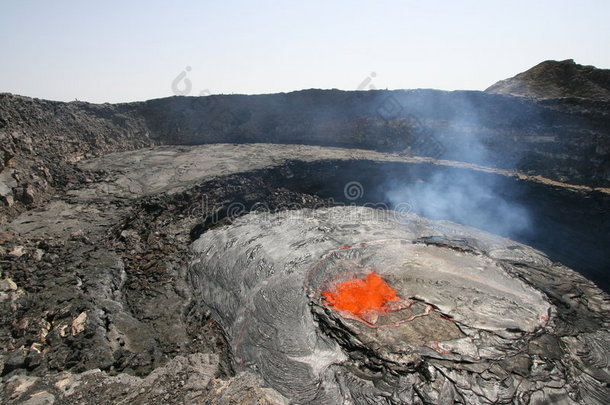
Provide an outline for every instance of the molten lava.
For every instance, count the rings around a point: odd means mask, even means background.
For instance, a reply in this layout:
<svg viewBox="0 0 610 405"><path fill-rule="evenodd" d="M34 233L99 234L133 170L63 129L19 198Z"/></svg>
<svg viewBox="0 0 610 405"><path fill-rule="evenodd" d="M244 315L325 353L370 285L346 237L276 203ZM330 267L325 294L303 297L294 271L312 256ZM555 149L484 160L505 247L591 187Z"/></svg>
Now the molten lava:
<svg viewBox="0 0 610 405"><path fill-rule="evenodd" d="M374 272L368 274L362 279L357 278L343 282L337 285L330 291L323 291L322 294L327 304L337 310L348 312L360 318L364 318L373 313L377 314L386 313L393 310L388 304L394 301L402 301L395 290L387 284L383 278Z"/></svg>

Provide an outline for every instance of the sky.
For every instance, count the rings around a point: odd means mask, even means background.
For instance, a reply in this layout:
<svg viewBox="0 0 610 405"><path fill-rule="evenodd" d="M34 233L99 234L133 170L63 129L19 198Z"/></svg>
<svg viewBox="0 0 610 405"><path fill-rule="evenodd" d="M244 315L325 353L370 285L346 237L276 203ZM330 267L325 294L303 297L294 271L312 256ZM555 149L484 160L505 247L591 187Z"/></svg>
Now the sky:
<svg viewBox="0 0 610 405"><path fill-rule="evenodd" d="M355 90L359 88L400 89L422 88L483 90L497 81L513 76L545 60L573 59L581 64L610 69L610 0L570 1L565 0L407 1L377 0L242 1L236 0L212 1L62 1L0 0L0 91L46 99L67 101L78 100L98 103L135 101L181 94L254 94L284 92L311 88Z"/></svg>

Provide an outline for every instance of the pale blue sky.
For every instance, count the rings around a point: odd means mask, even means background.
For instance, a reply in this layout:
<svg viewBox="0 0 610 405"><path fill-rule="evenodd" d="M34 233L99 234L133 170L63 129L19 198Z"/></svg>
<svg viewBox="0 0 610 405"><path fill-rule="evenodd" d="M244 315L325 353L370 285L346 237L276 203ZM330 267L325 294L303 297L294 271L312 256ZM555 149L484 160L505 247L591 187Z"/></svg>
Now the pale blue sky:
<svg viewBox="0 0 610 405"><path fill-rule="evenodd" d="M48 99L105 102L135 101L172 95L171 81L188 66L193 96L208 88L211 93L269 93L310 88L356 89L371 72L377 73L372 84L378 88L484 89L498 80L509 77L547 59L575 59L577 63L610 68L610 0L570 1L563 0L523 1L354 1L126 1L0 1L0 91Z"/></svg>

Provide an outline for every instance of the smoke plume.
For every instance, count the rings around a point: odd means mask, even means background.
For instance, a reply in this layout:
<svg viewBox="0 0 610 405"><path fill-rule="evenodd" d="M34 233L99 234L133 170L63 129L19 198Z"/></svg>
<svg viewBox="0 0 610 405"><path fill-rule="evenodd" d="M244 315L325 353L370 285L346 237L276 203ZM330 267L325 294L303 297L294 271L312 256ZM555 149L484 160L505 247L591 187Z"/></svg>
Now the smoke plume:
<svg viewBox="0 0 610 405"><path fill-rule="evenodd" d="M516 201L514 181L497 174L487 173L469 169L435 165L430 165L423 169L414 168L408 173L390 173L384 186L386 199L392 207L405 202L411 205L415 213L433 219L443 219L482 229L502 236L513 237L526 233L530 223L530 217L527 209ZM453 116L433 131L429 129L426 135L441 143L444 151L440 159L467 162L494 168L494 162L480 135L486 129L478 122L476 109L463 97L459 106L454 106Z"/></svg>

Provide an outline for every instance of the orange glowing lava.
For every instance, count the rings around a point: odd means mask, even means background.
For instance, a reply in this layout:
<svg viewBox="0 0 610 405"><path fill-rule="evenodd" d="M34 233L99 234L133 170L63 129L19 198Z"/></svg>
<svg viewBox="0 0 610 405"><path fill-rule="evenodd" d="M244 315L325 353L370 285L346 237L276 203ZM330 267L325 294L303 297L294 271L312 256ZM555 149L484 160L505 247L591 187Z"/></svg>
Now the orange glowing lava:
<svg viewBox="0 0 610 405"><path fill-rule="evenodd" d="M383 278L376 273L369 273L362 279L357 278L343 282L337 285L330 291L323 291L322 294L327 304L337 310L346 311L358 317L362 317L368 313L385 313L389 311L387 304L391 301L400 301L401 299L395 290L387 284Z"/></svg>

